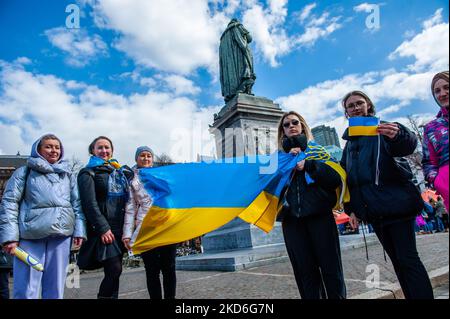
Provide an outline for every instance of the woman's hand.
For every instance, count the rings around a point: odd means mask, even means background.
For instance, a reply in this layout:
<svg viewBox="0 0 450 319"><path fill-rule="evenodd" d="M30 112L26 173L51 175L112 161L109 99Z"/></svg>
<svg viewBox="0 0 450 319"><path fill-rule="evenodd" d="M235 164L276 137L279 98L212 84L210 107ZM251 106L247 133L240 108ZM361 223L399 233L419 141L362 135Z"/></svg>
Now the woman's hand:
<svg viewBox="0 0 450 319"><path fill-rule="evenodd" d="M125 247L129 250L131 250L131 247L129 243L130 243L131 239L132 238L123 238L122 241Z"/></svg>
<svg viewBox="0 0 450 319"><path fill-rule="evenodd" d="M15 249L19 246L19 242L10 242L4 245L3 246L3 250L7 253L11 255L14 255Z"/></svg>
<svg viewBox="0 0 450 319"><path fill-rule="evenodd" d="M397 135L400 130L398 124L394 123L384 123L378 125L377 132L382 135L384 135L390 138L390 139L394 139Z"/></svg>
<svg viewBox="0 0 450 319"><path fill-rule="evenodd" d="M303 160L299 162L296 164L296 169L300 171L302 171L304 168L305 164L305 160Z"/></svg>
<svg viewBox="0 0 450 319"><path fill-rule="evenodd" d="M292 154L296 155L300 153L301 151L302 150L298 147L296 148L292 148L289 153Z"/></svg>
<svg viewBox="0 0 450 319"><path fill-rule="evenodd" d="M77 248L81 247L82 244L84 239L81 237L74 237L73 240L73 246L77 247Z"/></svg>
<svg viewBox="0 0 450 319"><path fill-rule="evenodd" d="M355 214L353 213L351 213L350 215L350 219L349 221L350 225L354 231L356 229L359 227L359 223L357 218Z"/></svg>
<svg viewBox="0 0 450 319"><path fill-rule="evenodd" d="M102 235L101 234L101 239L103 244L111 244L114 240L115 239L114 234L110 231L112 230L108 230L107 232Z"/></svg>

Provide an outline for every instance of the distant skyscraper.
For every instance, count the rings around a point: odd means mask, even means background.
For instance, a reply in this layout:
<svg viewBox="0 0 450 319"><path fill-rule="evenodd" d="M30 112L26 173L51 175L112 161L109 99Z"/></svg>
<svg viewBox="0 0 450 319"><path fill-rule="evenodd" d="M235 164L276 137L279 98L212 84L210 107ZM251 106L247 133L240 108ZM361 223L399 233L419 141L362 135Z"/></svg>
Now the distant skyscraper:
<svg viewBox="0 0 450 319"><path fill-rule="evenodd" d="M336 146L340 148L340 145L338 136L335 129L324 125L321 125L316 127L312 128L312 134L313 132L315 142L323 146L335 145Z"/></svg>

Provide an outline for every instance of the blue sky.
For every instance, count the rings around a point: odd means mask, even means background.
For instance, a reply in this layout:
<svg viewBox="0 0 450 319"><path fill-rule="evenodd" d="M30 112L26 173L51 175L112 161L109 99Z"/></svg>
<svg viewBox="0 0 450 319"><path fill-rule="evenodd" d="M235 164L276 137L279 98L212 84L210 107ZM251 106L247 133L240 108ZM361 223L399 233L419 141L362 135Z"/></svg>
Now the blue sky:
<svg viewBox="0 0 450 319"><path fill-rule="evenodd" d="M28 153L32 142L43 133L52 132L63 138L67 155L86 161L88 143L98 135L109 135L116 144L116 157L131 164L136 146L148 144L158 153L164 152L181 161L195 160L197 153L209 154L214 152L213 142L206 128L223 105L218 78L218 47L220 35L232 17L237 17L253 35L252 48L257 79L253 89L255 95L267 97L279 103L283 110L297 110L312 126L323 124L334 126L340 135L347 124L339 106L340 98L350 90L362 89L374 100L380 117L384 120L406 122L406 115L416 115L420 121L427 121L439 110L430 93L429 84L434 73L448 69L449 62L448 21L448 1L406 1L400 0L368 3L360 1L289 1L283 0L261 1L254 0L212 1L197 0L131 1L104 0L40 1L2 0L0 4L0 154ZM80 10L80 29L71 29L66 26L66 7L73 2ZM365 20L379 8L379 28L368 28Z"/></svg>

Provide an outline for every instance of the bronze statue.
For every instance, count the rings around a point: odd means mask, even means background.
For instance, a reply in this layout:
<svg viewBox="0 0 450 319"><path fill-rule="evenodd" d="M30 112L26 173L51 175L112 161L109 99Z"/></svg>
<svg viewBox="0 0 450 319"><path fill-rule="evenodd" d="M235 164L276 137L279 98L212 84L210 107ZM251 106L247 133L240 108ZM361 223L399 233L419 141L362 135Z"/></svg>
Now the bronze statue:
<svg viewBox="0 0 450 319"><path fill-rule="evenodd" d="M231 99L238 93L244 93L252 95L251 90L256 78L253 66L253 59L249 44L252 40L250 34L237 19L232 19L223 33L221 37L219 51L220 73L220 78L222 95L227 103Z"/></svg>

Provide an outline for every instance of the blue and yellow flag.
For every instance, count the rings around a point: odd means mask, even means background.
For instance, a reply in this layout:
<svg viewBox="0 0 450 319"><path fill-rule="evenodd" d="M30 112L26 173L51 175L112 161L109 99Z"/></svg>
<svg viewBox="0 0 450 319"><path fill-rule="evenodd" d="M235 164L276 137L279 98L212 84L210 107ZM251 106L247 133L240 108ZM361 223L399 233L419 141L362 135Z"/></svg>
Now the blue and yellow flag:
<svg viewBox="0 0 450 319"><path fill-rule="evenodd" d="M305 158L305 154L301 153L296 156L279 152L271 156L251 156L232 159L232 163L223 162L179 164L155 168L140 169L139 176L146 190L153 197L153 204L143 221L132 246L132 253L137 254L161 246L184 241L204 234L214 230L238 217L268 232L272 229L278 212L279 195L287 182L297 162ZM268 163L277 165L277 169L269 174L261 173L264 167L268 168Z"/></svg>
<svg viewBox="0 0 450 319"><path fill-rule="evenodd" d="M346 172L336 160L330 156L330 154L326 151L324 147L312 141L307 143L307 147L305 151L306 159L309 160L316 160L320 161L329 166L336 171L339 175L341 179L341 186L336 189L337 202L336 203L334 209L338 210L343 208L343 203L349 202L350 198L350 194L347 185L346 176ZM314 182L305 173L307 183Z"/></svg>
<svg viewBox="0 0 450 319"><path fill-rule="evenodd" d="M255 225L266 232L270 232L273 227L280 207L279 202L281 192L288 183L297 163L304 159L322 161L337 171L341 177L344 186L337 191L339 204L345 198L345 172L337 162L333 161L323 147L310 141L305 152L295 155L278 152L270 156L252 156L229 159L232 163L223 162L178 164L164 167L140 169L139 176L146 190L153 199L153 204L148 213L144 218L140 227L133 236L132 245L132 253L137 254L157 247L180 242L208 233L224 225L237 217L247 222Z"/></svg>
<svg viewBox="0 0 450 319"><path fill-rule="evenodd" d="M349 127L348 132L349 136L374 136L378 135L377 128L379 124L379 118L375 117L350 117L349 120Z"/></svg>

